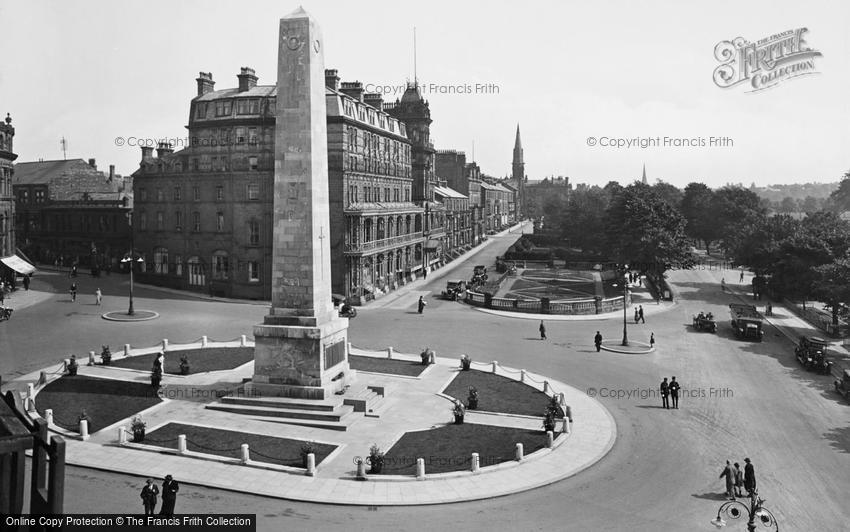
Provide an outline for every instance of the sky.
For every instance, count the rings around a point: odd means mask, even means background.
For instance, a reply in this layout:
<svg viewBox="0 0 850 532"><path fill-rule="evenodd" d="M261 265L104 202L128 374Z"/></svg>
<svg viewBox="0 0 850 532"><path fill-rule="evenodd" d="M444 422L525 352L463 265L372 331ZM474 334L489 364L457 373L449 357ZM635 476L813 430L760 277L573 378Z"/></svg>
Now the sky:
<svg viewBox="0 0 850 532"><path fill-rule="evenodd" d="M398 96L392 92L414 77L413 32L416 27L418 79L432 111L432 140L437 148L464 150L488 175L509 175L516 128L520 125L528 179L568 175L571 181L603 185L610 180L625 182L640 178L643 164L650 182L660 179L681 187L694 180L716 187L729 183L777 184L838 181L850 167L849 100L850 89L850 2L751 1L553 1L524 3L500 1L355 2L332 0L293 2L279 1L19 1L0 0L0 113L12 116L18 161L62 159L61 138L68 139L68 158L96 158L100 169L114 163L120 175L137 170L141 152L137 146L116 146L115 138L183 138L199 71L212 72L217 89L236 87L240 66L254 67L261 84L275 84L279 20L301 5L316 19L324 34L325 68L336 68L343 81L360 80L369 89L386 91L385 100ZM820 53L802 75L753 93L749 81L725 89L714 83L716 45L741 37L752 43L803 27L805 46Z"/></svg>

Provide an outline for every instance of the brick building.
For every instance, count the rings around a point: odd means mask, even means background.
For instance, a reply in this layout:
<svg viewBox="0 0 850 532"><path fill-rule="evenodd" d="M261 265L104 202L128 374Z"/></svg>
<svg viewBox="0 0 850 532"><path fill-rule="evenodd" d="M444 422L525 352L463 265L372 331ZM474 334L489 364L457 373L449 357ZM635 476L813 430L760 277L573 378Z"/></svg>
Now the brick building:
<svg viewBox="0 0 850 532"><path fill-rule="evenodd" d="M456 258L472 246L472 212L469 205L469 200L467 196L447 186L444 181L440 186L435 187L435 198L444 205L446 212L446 220L445 229L446 233L445 244L445 252L449 259Z"/></svg>

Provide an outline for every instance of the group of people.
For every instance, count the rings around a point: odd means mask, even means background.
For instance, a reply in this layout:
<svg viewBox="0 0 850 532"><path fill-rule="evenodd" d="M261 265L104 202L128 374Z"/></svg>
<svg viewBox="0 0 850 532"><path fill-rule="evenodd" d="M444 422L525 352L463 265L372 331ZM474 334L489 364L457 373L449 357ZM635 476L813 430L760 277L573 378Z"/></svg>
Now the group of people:
<svg viewBox="0 0 850 532"><path fill-rule="evenodd" d="M743 497L742 488L746 490L748 497L752 497L756 492L756 482L754 468L749 458L744 458L745 464L743 470L737 462L733 464L727 459L726 465L719 478L725 478L726 488L726 495L730 500L734 500L738 497Z"/></svg>
<svg viewBox="0 0 850 532"><path fill-rule="evenodd" d="M162 504L159 515L170 516L174 515L174 509L176 500L176 496L179 490L179 484L173 479L172 475L166 475L162 485ZM145 515L154 515L155 508L157 503L157 498L160 493L159 489L154 483L153 479L149 478L141 491L140 495L143 502Z"/></svg>
<svg viewBox="0 0 850 532"><path fill-rule="evenodd" d="M665 376L660 386L660 391L662 398L662 407L666 409L670 409L670 399L672 399L673 408L678 410L678 405L680 385L676 380L674 375L669 383Z"/></svg>
<svg viewBox="0 0 850 532"><path fill-rule="evenodd" d="M72 282L69 290L71 297L73 303L76 299L78 288L76 282ZM95 291L95 305L102 305L102 290L98 287Z"/></svg>
<svg viewBox="0 0 850 532"><path fill-rule="evenodd" d="M638 322L646 324L645 323L644 312L642 305L640 305L634 309L634 318L635 324L640 323Z"/></svg>

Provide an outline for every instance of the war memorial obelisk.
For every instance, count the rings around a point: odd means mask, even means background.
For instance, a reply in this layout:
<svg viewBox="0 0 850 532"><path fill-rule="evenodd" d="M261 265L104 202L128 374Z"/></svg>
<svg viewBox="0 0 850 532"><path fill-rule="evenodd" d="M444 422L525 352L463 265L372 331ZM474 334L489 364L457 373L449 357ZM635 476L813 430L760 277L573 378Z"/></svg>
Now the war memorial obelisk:
<svg viewBox="0 0 850 532"><path fill-rule="evenodd" d="M339 318L332 305L329 233L329 209L325 85L322 35L317 25L303 7L280 20L278 74L277 78L273 223L271 308L263 323L254 326L255 345L253 381L246 384L246 392L251 394L311 399L326 399L354 377L348 363L347 318Z"/></svg>

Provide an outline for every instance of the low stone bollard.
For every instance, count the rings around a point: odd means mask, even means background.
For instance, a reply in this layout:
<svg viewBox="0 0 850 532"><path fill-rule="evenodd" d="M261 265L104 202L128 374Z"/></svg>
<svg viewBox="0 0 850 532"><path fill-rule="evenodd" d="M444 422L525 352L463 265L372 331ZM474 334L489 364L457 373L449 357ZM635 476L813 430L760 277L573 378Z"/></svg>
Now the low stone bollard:
<svg viewBox="0 0 850 532"><path fill-rule="evenodd" d="M565 417L563 421L563 425L562 430L563 433L568 434L571 432L570 422L568 417Z"/></svg>
<svg viewBox="0 0 850 532"><path fill-rule="evenodd" d="M185 454L187 450L186 440L186 436L181 434L182 435L178 435L178 453L183 454Z"/></svg>
<svg viewBox="0 0 850 532"><path fill-rule="evenodd" d="M46 409L45 412L45 419L49 425L54 423L53 418L53 410L51 409Z"/></svg>
<svg viewBox="0 0 850 532"><path fill-rule="evenodd" d="M391 346L387 347L387 357L388 359L392 359L393 357L393 348L394 347Z"/></svg>
<svg viewBox="0 0 850 532"><path fill-rule="evenodd" d="M162 351L164 352L168 350L168 339L163 339L162 342Z"/></svg>
<svg viewBox="0 0 850 532"><path fill-rule="evenodd" d="M316 469L315 454L310 452L307 456L307 465L306 476L316 476Z"/></svg>
<svg viewBox="0 0 850 532"><path fill-rule="evenodd" d="M357 479L360 480L366 480L367 478L366 472L365 469L365 461L361 459L357 462Z"/></svg>
<svg viewBox="0 0 850 532"><path fill-rule="evenodd" d="M249 452L249 445L247 444L241 444L241 455L240 460L243 465L248 463L250 459Z"/></svg>
<svg viewBox="0 0 850 532"><path fill-rule="evenodd" d="M471 471L474 472L478 472L480 467L479 453L472 453L471 456Z"/></svg>
<svg viewBox="0 0 850 532"><path fill-rule="evenodd" d="M521 369L520 372L520 381L521 383L525 383L526 379L526 371L525 369Z"/></svg>
<svg viewBox="0 0 850 532"><path fill-rule="evenodd" d="M522 443L516 443L516 460L519 461L523 460L524 456L524 452L523 445Z"/></svg>
<svg viewBox="0 0 850 532"><path fill-rule="evenodd" d="M118 430L118 441L119 445L123 445L126 444L126 436L127 432L124 426L120 426L117 430Z"/></svg>
<svg viewBox="0 0 850 532"><path fill-rule="evenodd" d="M493 362L492 360L492 370L491 370L494 374L497 372L498 362L494 360Z"/></svg>
<svg viewBox="0 0 850 532"><path fill-rule="evenodd" d="M27 386L27 390L26 395L27 399L32 400L34 400L34 384L32 383L28 383Z"/></svg>
<svg viewBox="0 0 850 532"><path fill-rule="evenodd" d="M240 336L240 347L246 347L247 345L247 336L243 334L243 335Z"/></svg>
<svg viewBox="0 0 850 532"><path fill-rule="evenodd" d="M41 371L40 374L38 382L39 385L43 385L47 383L47 375L45 371Z"/></svg>
<svg viewBox="0 0 850 532"><path fill-rule="evenodd" d="M352 349L352 345L351 342L348 342L347 346L348 350L348 353L350 353Z"/></svg>
<svg viewBox="0 0 850 532"><path fill-rule="evenodd" d="M425 464L423 458L418 458L416 464L416 478L419 480L424 480L425 476Z"/></svg>
<svg viewBox="0 0 850 532"><path fill-rule="evenodd" d="M554 439L554 435L552 431L548 431L546 432L547 438L546 447L550 449L553 447Z"/></svg>
<svg viewBox="0 0 850 532"><path fill-rule="evenodd" d="M83 419L84 420L80 420L79 425L80 435L82 440L84 441L88 439L89 437L88 427L88 423L87 420Z"/></svg>
<svg viewBox="0 0 850 532"><path fill-rule="evenodd" d="M201 347L207 347L208 343L208 337L205 335L201 337Z"/></svg>
<svg viewBox="0 0 850 532"><path fill-rule="evenodd" d="M95 365L95 351L90 351L89 354L89 360L88 365L91 366Z"/></svg>
<svg viewBox="0 0 850 532"><path fill-rule="evenodd" d="M130 355L130 351L131 347L130 344L124 344L124 355L125 357Z"/></svg>
<svg viewBox="0 0 850 532"><path fill-rule="evenodd" d="M430 354L429 360L429 364L435 364L436 355L436 351L432 350Z"/></svg>
<svg viewBox="0 0 850 532"><path fill-rule="evenodd" d="M548 380L544 380L544 387L543 391L548 394L550 391L550 385Z"/></svg>

